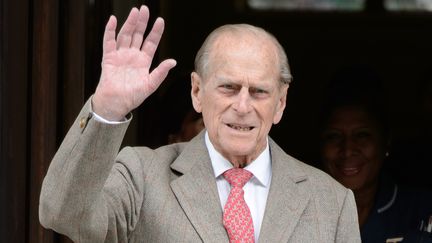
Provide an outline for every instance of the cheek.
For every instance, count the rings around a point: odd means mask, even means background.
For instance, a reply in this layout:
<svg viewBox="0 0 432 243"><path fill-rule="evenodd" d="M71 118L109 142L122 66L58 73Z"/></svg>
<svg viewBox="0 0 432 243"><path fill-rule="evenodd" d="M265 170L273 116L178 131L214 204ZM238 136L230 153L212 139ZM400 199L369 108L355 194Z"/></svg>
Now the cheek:
<svg viewBox="0 0 432 243"><path fill-rule="evenodd" d="M261 107L259 108L261 109L256 109L259 111L257 112L262 120L266 125L271 127L274 124L278 117L279 116L277 112L274 107L265 106Z"/></svg>
<svg viewBox="0 0 432 243"><path fill-rule="evenodd" d="M367 143L369 144L364 144L362 147L362 153L366 159L373 161L378 161L382 160L384 154L382 148L378 144L372 143Z"/></svg>
<svg viewBox="0 0 432 243"><path fill-rule="evenodd" d="M211 119L211 118L209 119L209 117L213 116L214 113L216 108L214 102L209 101L209 99L204 99L201 104L203 117L207 117L207 120L212 120Z"/></svg>
<svg viewBox="0 0 432 243"><path fill-rule="evenodd" d="M371 170L372 174L377 174L381 168L383 163L383 160L384 158L380 149L371 147L364 151L364 153L366 158L369 162L369 169Z"/></svg>
<svg viewBox="0 0 432 243"><path fill-rule="evenodd" d="M321 158L324 171L332 175L336 174L334 170L336 162L339 160L339 156L338 149L336 146L332 145L324 145L321 150Z"/></svg>
<svg viewBox="0 0 432 243"><path fill-rule="evenodd" d="M337 151L338 151L337 147L333 145L326 144L322 146L321 151L321 156L324 163L330 163L337 158Z"/></svg>
<svg viewBox="0 0 432 243"><path fill-rule="evenodd" d="M325 172L333 176L335 175L335 173L333 169L334 167L334 163L332 161L328 160L324 160L322 163L323 169Z"/></svg>
<svg viewBox="0 0 432 243"><path fill-rule="evenodd" d="M215 105L209 104L206 107L206 109L203 109L203 114L202 112L203 118L203 124L207 129L208 130L213 130L217 127L220 120L220 112Z"/></svg>
<svg viewBox="0 0 432 243"><path fill-rule="evenodd" d="M204 113L203 111L203 121L204 125L207 129L208 130L213 127L213 122L212 124L213 119L212 116L211 111L207 111L207 109Z"/></svg>

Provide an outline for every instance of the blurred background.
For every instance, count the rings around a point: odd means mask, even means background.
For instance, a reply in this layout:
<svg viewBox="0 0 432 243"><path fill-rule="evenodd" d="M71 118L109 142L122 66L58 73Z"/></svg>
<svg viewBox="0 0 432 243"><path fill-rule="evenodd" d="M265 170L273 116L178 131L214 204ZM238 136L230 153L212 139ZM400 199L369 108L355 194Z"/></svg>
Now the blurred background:
<svg viewBox="0 0 432 243"><path fill-rule="evenodd" d="M365 66L376 71L382 80L388 104L392 139L391 156L395 158L389 166L400 179L408 183L430 188L432 138L432 0L209 0L205 1L147 0L1 0L0 8L0 242L71 242L66 238L41 227L38 220L38 201L41 184L52 157L82 106L95 90L99 78L104 26L111 14L117 15L120 26L131 8L145 4L149 6L152 20L161 15L166 21L166 29L155 62L170 57L177 59L178 64L155 94L134 112L134 117L123 144L157 147L168 143L168 137L179 130L183 119L191 108L190 95L190 79L195 53L211 30L222 24L244 22L263 27L277 37L287 52L294 78L288 93L287 107L282 122L272 129L271 136L288 153L312 165L317 164L316 120L325 86L335 73L348 66Z"/></svg>

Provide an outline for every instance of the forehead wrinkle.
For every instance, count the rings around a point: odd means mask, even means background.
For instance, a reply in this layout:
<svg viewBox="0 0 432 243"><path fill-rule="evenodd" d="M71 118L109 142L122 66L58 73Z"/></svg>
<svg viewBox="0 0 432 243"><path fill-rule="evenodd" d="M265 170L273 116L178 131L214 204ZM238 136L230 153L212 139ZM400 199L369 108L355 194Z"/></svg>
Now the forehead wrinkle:
<svg viewBox="0 0 432 243"><path fill-rule="evenodd" d="M272 88L270 83L279 83L279 65L278 50L274 43L267 38L252 36L250 34L244 35L240 35L235 39L236 35L231 35L223 34L216 38L212 45L211 51L208 53L209 57L208 68L204 76L204 80L210 80L212 76L218 75L218 80L235 82L244 84L246 82L248 86L257 87L267 89ZM236 57L238 57L244 68L240 74L236 69ZM256 82L251 83L252 77L258 78ZM219 73L220 70L224 73ZM244 77L237 77L241 75Z"/></svg>
<svg viewBox="0 0 432 243"><path fill-rule="evenodd" d="M263 82L262 83L263 79L260 79L255 82L252 80L246 75L244 77L240 78L234 78L226 77L226 75L222 74L215 74L215 80L219 82L225 82L232 83L236 85L239 85L247 87L268 89L272 89L271 85L273 81L269 82Z"/></svg>

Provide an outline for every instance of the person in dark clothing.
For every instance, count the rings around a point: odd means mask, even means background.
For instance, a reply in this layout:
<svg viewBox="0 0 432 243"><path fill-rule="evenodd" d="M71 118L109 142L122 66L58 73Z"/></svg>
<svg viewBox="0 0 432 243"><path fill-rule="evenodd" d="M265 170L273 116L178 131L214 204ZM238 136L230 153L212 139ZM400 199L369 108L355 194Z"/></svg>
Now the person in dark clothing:
<svg viewBox="0 0 432 243"><path fill-rule="evenodd" d="M400 185L388 174L383 166L385 161L389 160L390 134L385 107L385 97L380 86L378 76L372 72L359 69L352 69L341 73L329 84L321 116L320 143L320 153L323 169L347 188L353 190L357 206L362 242L432 242L431 230L432 224L432 194L426 191L422 191Z"/></svg>

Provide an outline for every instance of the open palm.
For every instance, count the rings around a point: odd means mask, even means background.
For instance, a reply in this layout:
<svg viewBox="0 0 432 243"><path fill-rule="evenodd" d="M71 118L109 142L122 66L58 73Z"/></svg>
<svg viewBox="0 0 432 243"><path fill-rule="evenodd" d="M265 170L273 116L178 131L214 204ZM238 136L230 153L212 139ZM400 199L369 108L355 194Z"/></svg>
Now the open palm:
<svg viewBox="0 0 432 243"><path fill-rule="evenodd" d="M158 18L155 22L152 29L143 42L144 34L147 27L149 12L147 7L143 6L139 9L132 9L126 21L115 39L116 20L115 16L111 16L106 26L103 43L103 50L102 71L99 83L92 101L94 112L106 119L111 120L121 120L124 116L137 107L149 96L156 90L167 75L170 69L176 65L175 60L171 59L166 60L159 64L160 65L150 72L152 61L164 29L164 19Z"/></svg>

